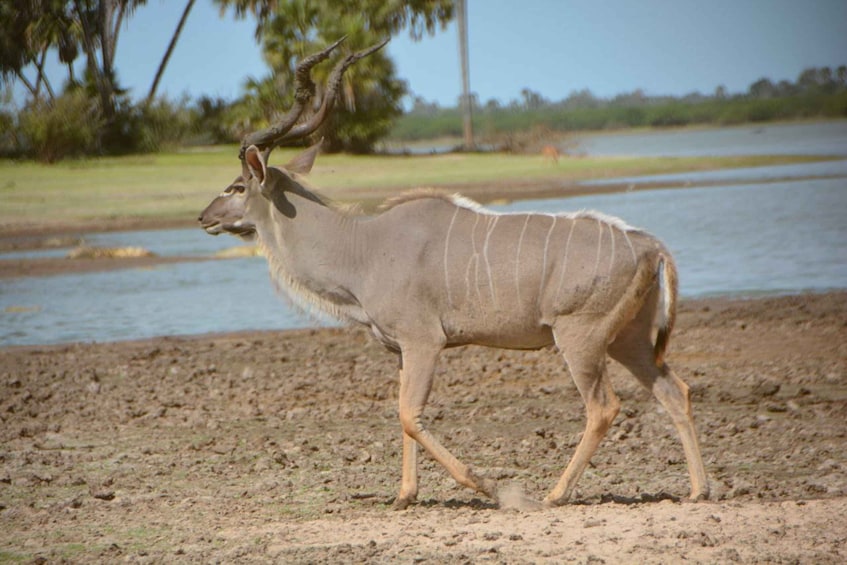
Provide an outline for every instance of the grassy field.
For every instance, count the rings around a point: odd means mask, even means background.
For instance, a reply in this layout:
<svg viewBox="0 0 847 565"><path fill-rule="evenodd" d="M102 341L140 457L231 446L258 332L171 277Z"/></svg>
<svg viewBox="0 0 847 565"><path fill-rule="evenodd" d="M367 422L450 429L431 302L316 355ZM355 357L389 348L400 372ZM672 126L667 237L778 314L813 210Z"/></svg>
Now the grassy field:
<svg viewBox="0 0 847 565"><path fill-rule="evenodd" d="M236 146L151 155L70 161L53 165L0 161L0 232L8 232L23 226L48 227L104 220L193 221L200 210L240 172ZM564 186L591 179L650 174L778 164L815 160L820 158L781 156L682 158L596 158L562 159L556 165L536 155L513 155L486 153L412 156L370 156L324 155L319 158L311 177L313 185L337 200L363 202L366 207L404 189L424 186L445 188L479 194L474 189L497 184L497 195L519 198L521 193L510 191L510 187L526 187L538 182ZM271 163L285 163L296 150L276 150Z"/></svg>

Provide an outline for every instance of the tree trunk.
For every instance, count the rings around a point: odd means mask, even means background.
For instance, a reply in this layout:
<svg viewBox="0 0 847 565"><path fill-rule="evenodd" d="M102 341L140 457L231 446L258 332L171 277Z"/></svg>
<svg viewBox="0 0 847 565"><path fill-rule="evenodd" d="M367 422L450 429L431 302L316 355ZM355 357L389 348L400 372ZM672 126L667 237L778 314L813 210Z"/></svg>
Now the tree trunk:
<svg viewBox="0 0 847 565"><path fill-rule="evenodd" d="M49 81L44 71L44 66L47 52L46 48L42 50L41 55L37 62L36 62L37 76L35 88L35 97L37 101L40 97L40 93L41 85L43 84L49 97L49 102L52 103L55 99L55 94Z"/></svg>
<svg viewBox="0 0 847 565"><path fill-rule="evenodd" d="M457 0L457 23L459 34L459 48L461 65L462 83L462 107L464 142L464 149L467 151L473 150L475 146L473 134L472 117L472 107L470 91L468 55L467 30L467 0Z"/></svg>
<svg viewBox="0 0 847 565"><path fill-rule="evenodd" d="M113 0L100 0L99 5L100 33L100 43L102 58L102 81L100 87L102 89L101 96L104 100L108 100L108 106L107 119L111 117L115 112L114 89L113 55L114 51L114 35L110 26L114 9Z"/></svg>
<svg viewBox="0 0 847 565"><path fill-rule="evenodd" d="M170 42L162 60L159 66L149 92L145 101L145 105L149 105L155 96L159 83L184 26L188 16L196 0L188 0L180 20Z"/></svg>
<svg viewBox="0 0 847 565"><path fill-rule="evenodd" d="M73 85L77 83L73 67L73 61L67 63L69 80L69 84Z"/></svg>
<svg viewBox="0 0 847 565"><path fill-rule="evenodd" d="M97 63L97 50L95 45L94 36L95 30L92 29L86 17L86 12L80 2L80 0L74 0L74 7L79 21L82 28L82 41L87 60L87 66L97 88L98 94L101 104L102 111L107 122L111 121L114 116L115 112L114 102L111 96L111 89L105 84L111 80L107 77L105 77L103 71Z"/></svg>

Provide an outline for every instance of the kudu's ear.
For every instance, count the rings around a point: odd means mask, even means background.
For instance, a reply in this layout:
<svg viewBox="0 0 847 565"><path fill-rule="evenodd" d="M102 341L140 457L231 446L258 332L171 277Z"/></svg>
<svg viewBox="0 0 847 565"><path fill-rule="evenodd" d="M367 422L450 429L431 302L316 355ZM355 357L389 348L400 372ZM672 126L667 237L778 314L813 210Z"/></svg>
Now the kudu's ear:
<svg viewBox="0 0 847 565"><path fill-rule="evenodd" d="M245 150L244 161L252 176L258 179L260 184L264 184L267 174L267 167L260 150L254 145L252 145Z"/></svg>
<svg viewBox="0 0 847 565"><path fill-rule="evenodd" d="M283 167L290 172L302 174L308 173L312 168L315 160L320 150L323 141L323 137L318 142L296 156Z"/></svg>

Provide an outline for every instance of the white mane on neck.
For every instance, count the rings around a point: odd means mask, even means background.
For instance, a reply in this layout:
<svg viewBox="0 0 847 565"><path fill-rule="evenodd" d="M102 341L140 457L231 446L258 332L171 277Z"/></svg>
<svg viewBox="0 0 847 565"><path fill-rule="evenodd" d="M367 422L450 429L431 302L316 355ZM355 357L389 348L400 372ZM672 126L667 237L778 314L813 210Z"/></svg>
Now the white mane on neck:
<svg viewBox="0 0 847 565"><path fill-rule="evenodd" d="M345 322L355 321L356 317L350 311L349 306L337 304L314 292L290 274L281 258L259 237L257 241L259 247L267 261L271 280L277 293L283 296L297 311L317 321L325 322L331 320Z"/></svg>

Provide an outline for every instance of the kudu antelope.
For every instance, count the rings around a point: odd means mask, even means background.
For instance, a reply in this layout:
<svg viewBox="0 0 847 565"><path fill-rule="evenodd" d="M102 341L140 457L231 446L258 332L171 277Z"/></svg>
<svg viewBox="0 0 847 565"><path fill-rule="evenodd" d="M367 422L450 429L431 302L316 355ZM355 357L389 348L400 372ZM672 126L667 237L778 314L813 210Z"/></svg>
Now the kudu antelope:
<svg viewBox="0 0 847 565"><path fill-rule="evenodd" d="M558 164L558 162L560 155L559 151L557 147L553 145L546 145L542 147L541 152L542 157L544 160L548 160L554 164Z"/></svg>
<svg viewBox="0 0 847 565"><path fill-rule="evenodd" d="M560 480L544 501L548 505L564 504L617 414L620 405L605 371L606 353L620 362L664 405L680 435L688 465L694 500L707 497L709 490L692 417L688 388L665 363L664 354L674 322L677 297L677 269L666 247L654 237L615 218L592 212L565 214L498 214L462 197L419 191L389 201L382 212L369 216L339 210L301 183L300 175L310 170L318 150L314 145L284 167L269 167L267 157L274 145L312 133L330 111L344 68L382 45L346 57L332 71L320 109L309 120L294 126L314 89L308 69L328 56L337 44L303 60L297 67L297 96L294 108L276 126L246 137L242 148L243 173L203 210L199 220L206 232L256 237L268 261L273 281L289 294L340 319L365 326L400 359L399 417L403 433L402 482L394 507L405 508L418 494L417 445L421 445L461 484L497 500L497 485L460 461L424 427L423 415L437 358L444 348L470 344L513 349L537 349L555 345L564 358L586 408L587 428Z"/></svg>

